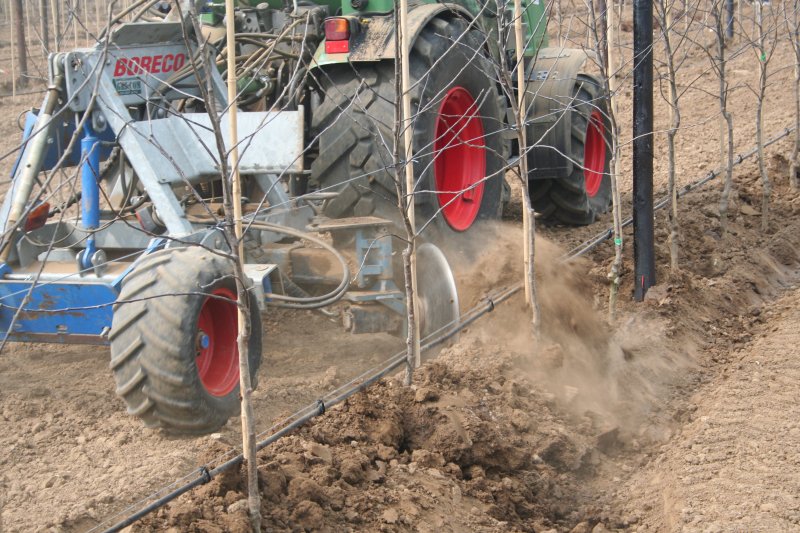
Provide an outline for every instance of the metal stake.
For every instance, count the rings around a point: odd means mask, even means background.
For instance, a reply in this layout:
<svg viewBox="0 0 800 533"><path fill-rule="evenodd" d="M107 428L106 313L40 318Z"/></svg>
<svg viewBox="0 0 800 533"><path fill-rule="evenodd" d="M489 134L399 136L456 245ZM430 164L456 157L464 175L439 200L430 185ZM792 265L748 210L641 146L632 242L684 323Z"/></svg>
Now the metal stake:
<svg viewBox="0 0 800 533"><path fill-rule="evenodd" d="M633 9L634 52L633 125L633 215L635 278L634 283L634 297L636 301L642 301L649 287L655 285L653 184L653 59L652 51L653 39L653 5L651 0L634 0Z"/></svg>

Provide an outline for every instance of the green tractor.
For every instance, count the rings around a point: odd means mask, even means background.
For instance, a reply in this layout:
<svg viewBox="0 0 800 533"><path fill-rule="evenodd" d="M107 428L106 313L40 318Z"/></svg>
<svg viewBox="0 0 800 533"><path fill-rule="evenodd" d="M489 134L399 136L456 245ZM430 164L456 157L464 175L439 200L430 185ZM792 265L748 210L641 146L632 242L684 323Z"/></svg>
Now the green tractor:
<svg viewBox="0 0 800 533"><path fill-rule="evenodd" d="M114 25L96 46L49 56L50 85L40 110L29 113L12 183L0 206L0 330L13 341L110 345L111 368L128 412L151 426L188 434L215 431L238 411L237 309L233 266L223 252L231 247L221 229L220 155L208 147L225 145L215 134L206 105L225 103L227 94L220 71L226 67L223 2L198 2L195 12L188 0L165 21L136 21ZM251 2L236 9L236 73L241 107L251 111L238 117L244 219L246 223L244 271L252 308L324 309L352 334L403 333L407 309L393 236L398 217L394 138L397 133L395 20L391 0L348 0L343 5L297 0L288 5ZM442 248L459 248L470 228L501 216L507 188L503 174L514 163L516 134L508 103L517 96L501 89L499 64L513 64L515 52L500 44L510 42L508 8L470 3L415 3L409 14L411 92L417 228L428 242L418 248L420 330L423 339L459 325L457 286ZM532 201L541 216L568 224L590 224L609 204L606 98L597 79L590 75L591 57L583 51L545 48L544 8L537 1L526 6L528 99L531 111L527 126ZM81 191L62 198L50 192L53 168L72 167ZM261 324L257 313L251 314L250 367L255 375L261 356ZM216 47L217 70L202 63L197 29ZM142 11L155 4L150 0L138 0Z"/></svg>
<svg viewBox="0 0 800 533"><path fill-rule="evenodd" d="M393 155L396 119L395 59L398 54L393 0L294 0L239 0L236 18L238 77L241 104L252 109L296 109L302 105L306 116L307 174L291 178L294 195L314 190L330 195L323 212L331 218L373 216L394 220L398 217ZM418 220L427 221L426 234L444 243L483 220L499 219L509 191L503 173L518 150L509 99L498 80L498 64L515 65L512 3L469 0L454 3L412 2L409 14L411 95L413 122L413 149L416 180L415 200ZM529 119L527 129L530 190L534 209L544 219L571 225L589 225L610 206L607 98L600 80L590 73L596 66L591 52L577 49L547 48L546 7L538 0L523 1ZM199 17L214 41L223 39L224 1L204 3Z"/></svg>

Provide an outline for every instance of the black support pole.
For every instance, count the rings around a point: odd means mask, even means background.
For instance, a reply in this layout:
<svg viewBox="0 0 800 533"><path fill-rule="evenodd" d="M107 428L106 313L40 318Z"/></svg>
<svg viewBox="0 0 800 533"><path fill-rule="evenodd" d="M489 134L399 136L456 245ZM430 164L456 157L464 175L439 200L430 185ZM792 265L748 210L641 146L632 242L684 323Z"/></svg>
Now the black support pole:
<svg viewBox="0 0 800 533"><path fill-rule="evenodd" d="M652 52L653 38L653 0L634 0L633 5L634 60L633 119L633 213L635 280L634 299L642 302L648 288L655 284L653 182L653 56Z"/></svg>

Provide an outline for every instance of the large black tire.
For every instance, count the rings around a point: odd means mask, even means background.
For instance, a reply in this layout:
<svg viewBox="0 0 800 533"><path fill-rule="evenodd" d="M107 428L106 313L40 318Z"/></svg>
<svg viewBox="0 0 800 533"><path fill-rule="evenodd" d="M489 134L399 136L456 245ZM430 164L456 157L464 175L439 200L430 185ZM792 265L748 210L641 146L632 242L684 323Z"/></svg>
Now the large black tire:
<svg viewBox="0 0 800 533"><path fill-rule="evenodd" d="M460 20L433 19L415 41L411 54L412 111L415 115L413 145L417 181L415 197L418 229L435 216L434 222L427 227L426 237L440 241L447 241L482 220L500 218L502 209L503 168L508 151L502 135L505 105L491 75L491 64L481 51L481 39ZM312 131L318 142L319 154L311 166L312 181L322 189L340 191L338 197L327 202L324 209L326 215L333 218L373 215L399 222L392 158L395 120L394 62L340 65L317 74L324 96L321 105L313 111ZM462 201L463 195L449 205L437 185L437 171L443 180L445 166L464 158L447 156L460 150L479 161L475 166L463 165L449 175L483 183L482 196L477 202ZM448 128L444 120L456 121L459 109L469 109L468 118ZM458 140L448 140L448 131L471 132L482 130L482 135L465 134ZM442 202L452 207L445 213L439 212ZM466 169L479 168L483 160L485 167L481 173ZM449 210L462 207L461 215Z"/></svg>
<svg viewBox="0 0 800 533"><path fill-rule="evenodd" d="M587 225L593 223L599 214L606 213L611 203L610 162L611 158L610 139L610 127L607 110L607 99L598 81L588 75L580 75L575 79L574 104L565 111L571 113L572 126L569 146L564 151L573 161L573 172L565 178L555 179L539 179L530 181L530 193L534 210L546 220L572 225ZM529 159L529 166L535 169L536 162Z"/></svg>
<svg viewBox="0 0 800 533"><path fill-rule="evenodd" d="M216 431L232 416L239 412L239 382L237 338L237 306L228 299L236 299L236 288L231 262L198 246L158 251L146 257L125 279L114 312L110 335L111 351L111 366L116 384L116 392L125 402L128 413L141 418L146 426L178 433L202 434ZM249 342L249 361L254 388L261 357L261 320L255 297L251 295L251 334Z"/></svg>

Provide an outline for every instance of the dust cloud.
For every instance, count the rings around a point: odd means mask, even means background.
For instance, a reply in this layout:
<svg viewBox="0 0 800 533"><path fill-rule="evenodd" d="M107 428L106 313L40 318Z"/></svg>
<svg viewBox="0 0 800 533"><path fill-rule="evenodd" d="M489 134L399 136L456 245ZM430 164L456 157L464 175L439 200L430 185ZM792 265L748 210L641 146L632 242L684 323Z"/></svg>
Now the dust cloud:
<svg viewBox="0 0 800 533"><path fill-rule="evenodd" d="M493 319L477 323L472 333L488 346L500 346L511 353L519 370L526 373L539 388L554 396L559 406L572 415L589 419L597 429L616 432L615 438L639 442L662 441L670 436L670 421L660 416L661 408L667 402L671 384L694 365L696 348L691 340L670 337L666 322L655 317L638 314L622 323L610 324L607 318L607 291L596 292L604 285L590 269L590 264L582 259L563 262L564 249L545 239L536 238L537 291L542 315L541 337L534 343L529 313L520 295L498 308ZM453 266L458 282L463 311L479 303L488 293L521 281L523 273L522 236L520 228L506 223L484 227L482 237L473 241L485 243L481 250L462 250L465 257L475 257L472 261L460 261Z"/></svg>

